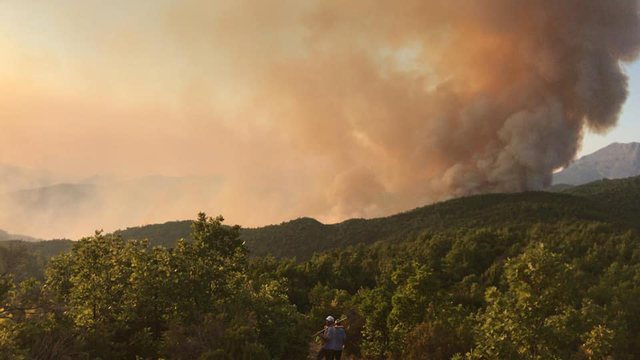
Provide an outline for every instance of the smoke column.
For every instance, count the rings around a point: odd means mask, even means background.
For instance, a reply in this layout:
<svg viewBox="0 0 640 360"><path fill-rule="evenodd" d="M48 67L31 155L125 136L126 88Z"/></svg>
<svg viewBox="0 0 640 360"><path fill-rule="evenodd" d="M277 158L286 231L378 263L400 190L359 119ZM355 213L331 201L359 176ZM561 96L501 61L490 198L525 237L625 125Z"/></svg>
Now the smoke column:
<svg viewBox="0 0 640 360"><path fill-rule="evenodd" d="M570 163L578 150L584 128L602 132L614 126L627 94L627 80L620 62L635 60L640 42L637 1L567 0L451 0L378 2L329 0L319 2L316 8L304 16L304 48L299 55L278 59L266 69L257 99L267 99L255 105L292 132L294 143L303 151L316 155L329 153L334 167L327 193L335 213L351 215L384 212L449 197L488 192L510 192L541 189L550 184L552 171Z"/></svg>
<svg viewBox="0 0 640 360"><path fill-rule="evenodd" d="M37 164L45 161L33 154L48 154L73 173L96 173L91 164L127 172L166 173L166 169L219 176L224 180L208 198L190 202L188 217L199 210L220 213L242 225L261 225L308 214L330 222L356 216L378 216L457 196L489 192L511 192L540 189L549 185L553 171L569 164L578 152L584 130L604 132L614 126L627 95L627 78L622 64L636 60L640 47L639 5L637 0L408 0L397 1L333 0L247 0L225 1L186 0L130 3L124 2L100 10L100 4L55 6L66 48L80 49L62 63L71 64L68 78L43 77L55 91L26 89L20 93L52 106L41 109L26 100L7 101L2 117L19 119L3 128L5 135L37 118L40 135L28 132L32 152L24 163ZM76 81L86 85L60 101L53 95L62 93ZM21 145L7 136L0 144L5 154ZM57 125L58 143L47 137L49 123ZM16 93L16 81L0 88L8 97ZM69 154L90 154L92 161L73 161ZM130 220L157 221L161 218L139 218L131 214ZM22 154L0 158L8 163ZM108 146L93 145L95 137ZM101 21L81 21L102 16ZM84 107L74 106L79 98ZM132 208L120 203L118 209ZM131 198L120 193L118 199Z"/></svg>

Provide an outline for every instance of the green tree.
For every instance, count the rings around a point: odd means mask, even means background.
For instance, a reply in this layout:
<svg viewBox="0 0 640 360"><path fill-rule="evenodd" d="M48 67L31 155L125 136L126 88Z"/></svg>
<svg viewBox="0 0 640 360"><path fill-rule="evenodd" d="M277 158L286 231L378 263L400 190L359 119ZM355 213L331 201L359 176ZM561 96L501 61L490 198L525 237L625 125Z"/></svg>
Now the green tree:
<svg viewBox="0 0 640 360"><path fill-rule="evenodd" d="M423 265L413 264L410 271L411 273L406 280L403 279L405 275L400 276L396 275L402 282L395 292L391 299L392 307L387 319L387 323L390 334L390 348L396 356L400 356L405 348L405 339L408 333L416 326L429 318L432 319L435 317L434 310L434 304L439 286L437 281L428 267Z"/></svg>
<svg viewBox="0 0 640 360"><path fill-rule="evenodd" d="M595 327L584 336L584 342L581 347L581 351L588 360L600 360L613 359L612 355L614 338L615 335L613 331L602 325L599 325Z"/></svg>
<svg viewBox="0 0 640 360"><path fill-rule="evenodd" d="M505 275L507 290L502 292L495 288L488 289L486 293L487 308L480 315L480 324L477 331L478 337L472 357L494 359L566 359L573 355L579 341L577 329L578 315L573 305L577 298L570 266L565 263L559 255L548 250L542 244L528 248L520 257L507 261Z"/></svg>

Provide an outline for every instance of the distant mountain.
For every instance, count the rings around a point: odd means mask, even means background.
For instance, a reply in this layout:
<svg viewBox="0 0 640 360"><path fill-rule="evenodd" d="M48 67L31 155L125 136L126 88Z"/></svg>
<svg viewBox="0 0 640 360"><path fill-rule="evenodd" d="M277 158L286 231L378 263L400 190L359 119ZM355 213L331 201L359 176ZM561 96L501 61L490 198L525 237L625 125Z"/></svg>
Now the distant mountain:
<svg viewBox="0 0 640 360"><path fill-rule="evenodd" d="M21 241L39 241L39 239L36 239L32 237L23 235L11 234L3 230L0 230L0 241L23 240Z"/></svg>
<svg viewBox="0 0 640 360"><path fill-rule="evenodd" d="M113 229L124 225L129 226L144 223L151 223L170 218L183 218L195 213L208 203L217 192L221 181L219 177L173 177L154 175L121 181L106 177L93 177L80 182L56 184L18 190L6 193L0 193L0 227L16 232L28 233L43 238L60 236L77 237L89 235L96 229Z"/></svg>
<svg viewBox="0 0 640 360"><path fill-rule="evenodd" d="M26 189L42 187L51 185L62 180L62 179L46 171L35 170L6 164L0 164L0 195L3 194Z"/></svg>
<svg viewBox="0 0 640 360"><path fill-rule="evenodd" d="M241 230L241 237L246 243L253 256L273 255L277 257L295 257L299 260L309 259L313 254L353 245L374 243L379 241L388 242L398 242L416 238L423 234L452 233L488 229L499 229L525 233L536 232L545 227L563 229L566 225L581 222L600 224L633 231L640 231L640 176L617 180L603 180L580 186L570 187L558 192L530 192L511 194L488 194L455 199L387 217L372 219L353 219L337 224L324 224L312 218L301 218L275 225ZM185 220L129 228L114 232L126 239L149 239L152 244L172 247L179 238L189 239L191 221ZM51 241L22 243L30 247L36 247L45 255L56 254L70 248L73 242L64 240L55 242ZM6 232L0 232L0 239L7 237Z"/></svg>
<svg viewBox="0 0 640 360"><path fill-rule="evenodd" d="M591 154L583 157L579 159L563 170L555 174L553 180L553 184L559 184L582 185L594 181L604 179L617 179L640 175L640 143L634 142L625 144L618 143L614 143Z"/></svg>
<svg viewBox="0 0 640 360"><path fill-rule="evenodd" d="M16 191L6 195L5 198L12 202L30 210L39 209L45 209L49 211L53 208L62 209L77 208L79 211L84 203L94 196L96 191L96 186L91 184L57 184L54 185L31 189Z"/></svg>
<svg viewBox="0 0 640 360"><path fill-rule="evenodd" d="M640 229L640 177L599 181L585 185L567 188L558 192L531 192L512 194L488 194L455 199L387 217L374 219L353 219L337 224L323 224L314 219L302 218L279 224L256 228L242 229L241 235L252 254L258 256L270 254L279 257L296 257L300 260L307 259L315 253L352 245L373 243L379 241L394 242L416 237L425 232L430 233L456 232L463 229L503 228L525 231L543 225L560 226L578 221L604 223L631 229ZM178 238L188 239L191 221L175 221L170 223L142 226L116 232L128 239L148 239L154 244L172 246Z"/></svg>

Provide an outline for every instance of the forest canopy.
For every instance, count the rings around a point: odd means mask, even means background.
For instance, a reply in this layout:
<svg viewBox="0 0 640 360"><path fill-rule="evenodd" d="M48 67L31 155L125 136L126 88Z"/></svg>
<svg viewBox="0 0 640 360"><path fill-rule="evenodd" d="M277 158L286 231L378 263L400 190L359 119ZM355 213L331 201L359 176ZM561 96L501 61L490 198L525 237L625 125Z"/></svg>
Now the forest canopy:
<svg viewBox="0 0 640 360"><path fill-rule="evenodd" d="M382 235L375 241L339 244L305 258L252 256L239 227L225 226L222 217L212 218L201 213L192 224L189 240L179 240L171 247L152 245L146 240L127 240L120 234L97 233L74 243L71 249L45 261L43 256L17 243L0 247L0 357L16 359L114 358L229 359L305 359L313 345L312 336L327 315L346 317L347 341L344 353L357 358L381 359L634 359L640 351L640 239L635 219L639 178L617 181L604 181L569 190L565 194L532 193L463 198L383 219L355 221L359 229ZM438 212L443 222L425 226L417 225L433 214ZM384 226L395 230L375 231L375 226Z"/></svg>

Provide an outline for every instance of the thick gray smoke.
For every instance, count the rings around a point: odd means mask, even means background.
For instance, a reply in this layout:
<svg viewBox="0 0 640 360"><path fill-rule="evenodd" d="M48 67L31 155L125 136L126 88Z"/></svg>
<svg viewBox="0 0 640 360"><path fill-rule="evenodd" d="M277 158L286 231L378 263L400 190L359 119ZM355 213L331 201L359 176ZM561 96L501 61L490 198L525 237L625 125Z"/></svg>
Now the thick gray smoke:
<svg viewBox="0 0 640 360"><path fill-rule="evenodd" d="M328 151L340 168L328 191L339 214L367 213L367 209L397 209L447 197L487 192L507 192L540 189L550 184L552 172L572 161L579 147L584 128L602 132L614 126L627 95L627 78L620 63L636 59L640 44L639 9L637 0L483 0L406 1L379 3L334 0L322 2L306 20L306 53L270 69L262 99L289 99L285 106L261 104L288 125L304 143L301 147L313 153Z"/></svg>

